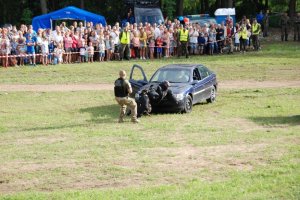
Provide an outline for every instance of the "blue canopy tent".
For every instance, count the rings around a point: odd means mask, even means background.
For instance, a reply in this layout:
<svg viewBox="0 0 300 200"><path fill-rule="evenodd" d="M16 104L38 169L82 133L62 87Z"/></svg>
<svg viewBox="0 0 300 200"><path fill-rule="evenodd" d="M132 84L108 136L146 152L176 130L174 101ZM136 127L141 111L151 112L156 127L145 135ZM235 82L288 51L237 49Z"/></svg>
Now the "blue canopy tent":
<svg viewBox="0 0 300 200"><path fill-rule="evenodd" d="M106 25L106 21L104 17L78 8L73 6L70 6L44 15L38 16L33 18L32 23L34 30L36 31L40 28L46 29L47 28L51 28L52 30L52 21L57 20L81 20L85 22L93 22L94 26L96 24L101 24L105 26Z"/></svg>

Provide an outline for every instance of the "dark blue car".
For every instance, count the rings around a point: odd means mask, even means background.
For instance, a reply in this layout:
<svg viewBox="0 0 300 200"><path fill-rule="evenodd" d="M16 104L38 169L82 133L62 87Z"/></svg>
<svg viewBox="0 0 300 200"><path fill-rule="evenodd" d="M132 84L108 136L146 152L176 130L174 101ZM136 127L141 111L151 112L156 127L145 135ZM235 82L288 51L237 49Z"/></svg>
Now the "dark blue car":
<svg viewBox="0 0 300 200"><path fill-rule="evenodd" d="M210 70L206 67L200 64L170 64L172 65L167 65L160 68L155 72L149 81L148 81L143 69L143 68L138 65L134 65L131 70L130 77L130 82L132 86L133 90L132 94L137 100L142 90L147 89L147 90L152 86L156 86L160 83L166 80L170 82L170 88L178 103L170 102L165 98L158 104L153 106L153 111L187 112L185 113L192 112L192 106L195 104L206 100L206 101L211 103L215 101L218 85L215 73Z"/></svg>

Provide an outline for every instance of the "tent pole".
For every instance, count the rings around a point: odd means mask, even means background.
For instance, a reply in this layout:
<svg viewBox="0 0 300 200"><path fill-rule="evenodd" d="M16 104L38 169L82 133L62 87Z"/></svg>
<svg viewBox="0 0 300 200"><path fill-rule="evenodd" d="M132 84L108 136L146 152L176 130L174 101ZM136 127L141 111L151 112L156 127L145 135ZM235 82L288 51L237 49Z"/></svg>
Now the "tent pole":
<svg viewBox="0 0 300 200"><path fill-rule="evenodd" d="M52 19L50 19L51 27L51 32L53 30Z"/></svg>

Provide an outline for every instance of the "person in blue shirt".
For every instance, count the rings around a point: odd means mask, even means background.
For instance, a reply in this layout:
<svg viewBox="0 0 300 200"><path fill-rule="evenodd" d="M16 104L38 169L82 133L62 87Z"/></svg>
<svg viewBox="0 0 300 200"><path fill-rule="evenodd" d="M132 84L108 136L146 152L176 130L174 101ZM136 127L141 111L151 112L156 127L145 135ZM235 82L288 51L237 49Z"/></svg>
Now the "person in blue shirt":
<svg viewBox="0 0 300 200"><path fill-rule="evenodd" d="M29 54L32 56L29 56L31 66L32 64L35 66L36 66L35 51L35 41L33 40L31 35L29 34L26 42L27 48L27 54Z"/></svg>
<svg viewBox="0 0 300 200"><path fill-rule="evenodd" d="M258 23L261 24L262 24L264 16L262 11L259 11L261 12L257 14L256 17Z"/></svg>

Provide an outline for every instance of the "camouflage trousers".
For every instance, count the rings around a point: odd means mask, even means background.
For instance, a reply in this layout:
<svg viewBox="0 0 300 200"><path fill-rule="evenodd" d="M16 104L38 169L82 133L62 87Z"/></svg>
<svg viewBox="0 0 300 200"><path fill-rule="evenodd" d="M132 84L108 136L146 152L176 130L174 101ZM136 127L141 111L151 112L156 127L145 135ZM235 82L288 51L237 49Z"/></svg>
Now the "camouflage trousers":
<svg viewBox="0 0 300 200"><path fill-rule="evenodd" d="M121 107L120 108L119 122L123 122L126 112L127 105L130 109L131 113L131 121L135 122L136 120L137 122L137 105L134 99L129 97L115 97L116 100Z"/></svg>

